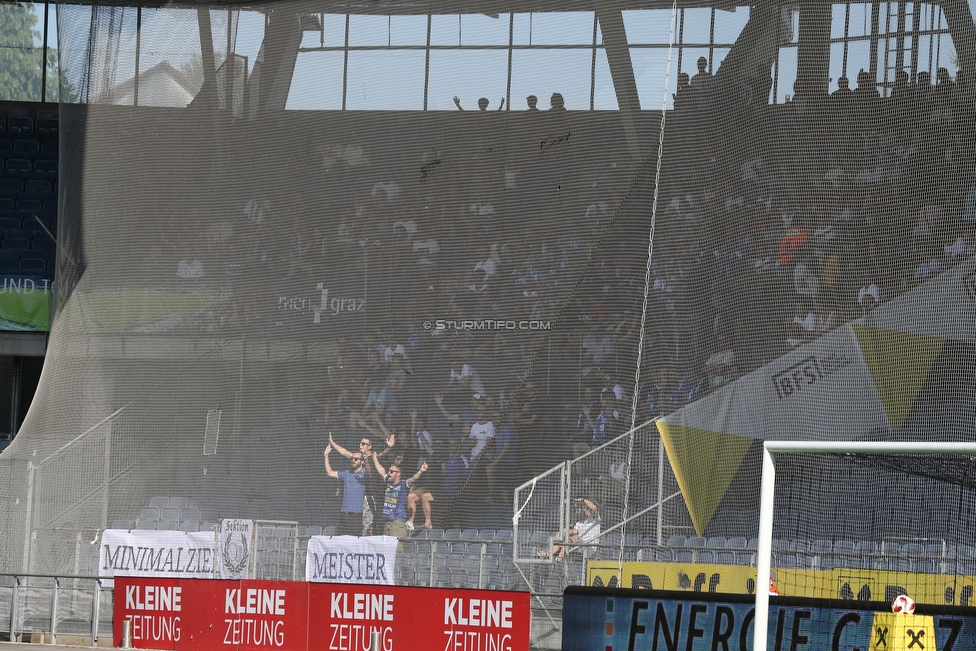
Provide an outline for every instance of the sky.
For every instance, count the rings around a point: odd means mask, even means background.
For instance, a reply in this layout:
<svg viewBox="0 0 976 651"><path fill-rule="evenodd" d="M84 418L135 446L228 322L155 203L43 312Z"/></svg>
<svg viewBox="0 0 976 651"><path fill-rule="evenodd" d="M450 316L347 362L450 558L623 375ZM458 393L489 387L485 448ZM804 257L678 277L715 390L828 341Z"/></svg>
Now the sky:
<svg viewBox="0 0 976 651"><path fill-rule="evenodd" d="M424 16L324 15L322 30L305 32L287 104L288 109L333 110L343 107L343 70L346 65L345 106L348 110L423 110L426 89L427 110L456 110L453 99L457 95L465 109L475 109L479 97L489 97L490 109L497 108L502 98L510 95L512 111L524 109L526 95L538 96L540 108L547 108L552 93L561 93L569 110L615 110L617 103L599 28L592 11L502 14L496 17L478 14L432 16L430 23L430 57L425 51L428 22ZM750 17L748 6L728 11L697 8L679 11L673 24L671 9L624 11L623 15L641 106L645 111L670 106L679 70L694 75L698 56L710 57L712 70L716 70ZM143 71L165 60L178 69L200 50L194 9L142 9L140 67ZM240 10L235 51L247 58L252 69L264 34L264 16L256 11ZM776 75L776 103L786 102L795 80L798 16L793 14L793 42L781 47ZM918 44L921 69L944 67L955 73L953 44L947 34L939 39L923 35ZM846 8L850 7L849 37L871 33L867 4L834 4L831 29L831 39L843 39ZM122 56L115 76L120 83L134 74L136 11L128 10L122 26ZM848 42L846 72L854 88L858 70L868 67L869 41ZM945 28L945 20L935 5L908 5L917 9L923 30ZM844 43L836 42L831 45L830 65L831 92L844 72ZM215 34L226 33L225 11L212 11ZM56 15L51 4L48 33L51 44L56 43ZM897 13L897 3L881 3L882 15ZM680 40L687 46L669 48L669 40ZM43 3L34 3L36 13L43 17ZM879 73L880 81L894 73L883 69ZM348 62L342 49L348 35ZM714 12L714 40L709 40ZM511 88L507 77L511 64Z"/></svg>

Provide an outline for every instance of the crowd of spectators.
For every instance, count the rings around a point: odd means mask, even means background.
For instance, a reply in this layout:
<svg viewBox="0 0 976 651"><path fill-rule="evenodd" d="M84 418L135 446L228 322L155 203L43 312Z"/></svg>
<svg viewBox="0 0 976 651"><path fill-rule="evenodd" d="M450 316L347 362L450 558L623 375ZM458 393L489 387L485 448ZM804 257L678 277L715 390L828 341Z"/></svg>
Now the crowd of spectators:
<svg viewBox="0 0 976 651"><path fill-rule="evenodd" d="M649 270L646 256L652 209L654 166L633 161L616 116L556 111L471 111L443 116L414 142L401 136L416 125L401 114L357 127L359 136L304 142L306 158L317 162L301 172L276 170L261 177L231 228L213 227L204 239L226 254L213 259L191 253L172 263L172 277L189 283L218 274L249 290L214 314L219 326L303 332L336 352L321 376L309 379L310 407L293 425L309 432L333 431L338 450L381 440L384 469L395 463L404 480L428 466L405 490L405 526L464 527L498 504L510 513L513 486L566 458L577 457L650 418L671 412L920 284L970 253L972 242L973 101L966 80L943 70L911 80L901 74L891 90L877 87L864 72L829 96L799 87L786 105L768 105L761 88L720 69L713 77L699 64L698 75L682 75L665 128L665 148ZM628 490L637 498L648 489L650 469L628 467L623 447L593 456L580 479L582 492L610 519ZM551 330L482 329L472 324L491 320L552 322ZM632 412L638 344L644 345L636 417ZM642 342L645 273L650 275Z"/></svg>

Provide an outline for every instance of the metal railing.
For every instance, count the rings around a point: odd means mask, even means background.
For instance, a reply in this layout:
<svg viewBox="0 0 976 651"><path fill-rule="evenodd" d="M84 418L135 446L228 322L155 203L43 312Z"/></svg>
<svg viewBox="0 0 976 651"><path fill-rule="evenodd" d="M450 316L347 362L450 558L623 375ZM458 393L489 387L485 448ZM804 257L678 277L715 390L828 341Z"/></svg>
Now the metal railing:
<svg viewBox="0 0 976 651"><path fill-rule="evenodd" d="M0 574L0 631L0 635L6 633L8 640L15 642L32 641L24 638L28 634L43 633L48 644L56 644L59 635L81 636L90 639L92 647L98 646L99 634L111 635L113 589L102 585L102 580L91 576L28 574Z"/></svg>

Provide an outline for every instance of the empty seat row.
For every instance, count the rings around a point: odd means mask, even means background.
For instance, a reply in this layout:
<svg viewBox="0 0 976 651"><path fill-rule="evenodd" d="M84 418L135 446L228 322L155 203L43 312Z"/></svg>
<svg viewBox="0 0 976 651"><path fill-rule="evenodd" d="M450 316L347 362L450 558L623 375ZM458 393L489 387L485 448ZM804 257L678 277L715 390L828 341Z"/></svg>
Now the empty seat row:
<svg viewBox="0 0 976 651"><path fill-rule="evenodd" d="M494 529L469 529L465 530L455 529L441 530L443 529L422 529L414 532L412 537L416 539L437 540L442 540L478 541L487 542L491 541L506 542L513 542L513 531L509 529L496 530Z"/></svg>
<svg viewBox="0 0 976 651"><path fill-rule="evenodd" d="M188 506L184 507L172 506L161 507L155 506L142 507L141 514L141 520L146 520L158 522L173 521L179 522L188 521L200 521L200 512L197 508Z"/></svg>
<svg viewBox="0 0 976 651"><path fill-rule="evenodd" d="M42 178L53 181L56 177L59 164L57 160L44 158L20 158L16 157L15 153L11 152L7 158L0 163L0 169L9 172L26 172L36 176L31 178Z"/></svg>
<svg viewBox="0 0 976 651"><path fill-rule="evenodd" d="M59 129L59 120L56 118L35 118L15 116L4 118L0 116L0 130L25 133L28 132L36 132L44 134L56 134Z"/></svg>
<svg viewBox="0 0 976 651"><path fill-rule="evenodd" d="M26 154L52 154L56 155L60 152L59 145L59 140L55 137L41 139L25 137L28 134L5 132L0 132L0 151L7 152L22 152Z"/></svg>
<svg viewBox="0 0 976 651"><path fill-rule="evenodd" d="M25 107L17 107L15 108L0 108L0 117L7 118L15 117L13 118L48 119L53 119L57 120L59 117L59 111L56 109L38 109L36 112L34 109Z"/></svg>

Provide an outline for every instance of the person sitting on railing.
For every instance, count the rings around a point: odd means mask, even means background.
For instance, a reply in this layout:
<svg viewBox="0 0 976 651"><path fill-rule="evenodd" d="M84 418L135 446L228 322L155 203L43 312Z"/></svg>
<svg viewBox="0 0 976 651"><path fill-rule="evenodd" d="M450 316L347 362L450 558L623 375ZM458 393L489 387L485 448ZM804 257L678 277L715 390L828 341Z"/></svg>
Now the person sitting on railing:
<svg viewBox="0 0 976 651"><path fill-rule="evenodd" d="M574 544L598 543L601 533L601 521L597 505L592 501L586 498L575 498L573 502L577 509L579 519L569 531L569 543ZM567 552L567 545L559 544L554 541L562 541L561 533L554 534L553 558L564 558ZM541 550L539 556L548 556L547 550Z"/></svg>

